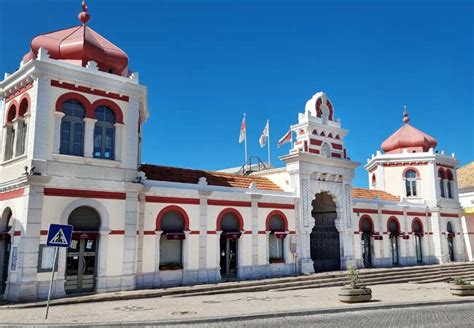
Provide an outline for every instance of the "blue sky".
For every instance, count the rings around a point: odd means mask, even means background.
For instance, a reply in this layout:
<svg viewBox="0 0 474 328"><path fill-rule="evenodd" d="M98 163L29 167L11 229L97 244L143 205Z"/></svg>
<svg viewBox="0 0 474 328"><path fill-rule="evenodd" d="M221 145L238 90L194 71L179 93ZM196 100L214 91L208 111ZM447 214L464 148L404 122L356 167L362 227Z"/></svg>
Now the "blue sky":
<svg viewBox="0 0 474 328"><path fill-rule="evenodd" d="M290 124L296 123L298 113L304 111L305 102L317 91L325 91L334 104L336 117L349 132L345 142L350 158L363 164L388 136L402 125L402 107L407 104L412 124L438 139L438 149L454 152L463 165L474 159L474 82L473 46L474 42L474 5L471 1L193 1L90 0L91 27L127 52L132 70L139 72L142 83L148 86L150 117L144 129L143 162L204 169L217 169L241 165L243 160L243 146L237 143L242 112L247 112L249 153L266 159L266 150L258 147L258 139L267 118L271 121L272 162L276 167L283 164L276 158L288 152L288 145L276 149L276 140L284 134ZM0 72L11 72L16 68L34 35L78 25L77 15L80 10L80 0L30 1L3 0L0 15ZM365 170L361 167L356 171L355 186L367 186Z"/></svg>

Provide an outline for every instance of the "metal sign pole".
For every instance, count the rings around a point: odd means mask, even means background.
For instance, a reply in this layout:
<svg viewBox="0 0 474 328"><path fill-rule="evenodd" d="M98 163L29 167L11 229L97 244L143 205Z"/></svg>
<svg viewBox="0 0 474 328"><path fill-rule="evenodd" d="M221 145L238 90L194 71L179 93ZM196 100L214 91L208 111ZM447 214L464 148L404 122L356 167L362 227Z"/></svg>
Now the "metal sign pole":
<svg viewBox="0 0 474 328"><path fill-rule="evenodd" d="M54 277L54 273L55 271L57 258L59 247L55 247L55 252L52 269L51 277L48 295L46 312L45 319L49 318L48 317L49 307L51 294Z"/></svg>

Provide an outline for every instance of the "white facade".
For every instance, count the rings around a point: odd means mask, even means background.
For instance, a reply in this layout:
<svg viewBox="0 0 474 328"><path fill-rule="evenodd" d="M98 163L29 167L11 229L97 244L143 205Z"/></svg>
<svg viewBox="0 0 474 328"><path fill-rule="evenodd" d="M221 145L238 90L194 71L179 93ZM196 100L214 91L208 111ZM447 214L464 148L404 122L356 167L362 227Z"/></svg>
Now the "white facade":
<svg viewBox="0 0 474 328"><path fill-rule="evenodd" d="M99 71L93 61L84 67L50 58L46 50L40 49L37 58L24 64L0 83L0 94L3 104L0 114L4 124L0 142L0 266L3 297L14 301L44 299L47 294L49 273L52 267L50 250L44 247L50 223L73 224L75 231L75 247L60 250L54 291L55 297L88 291L102 292L214 282L226 279L251 279L368 266L382 267L465 260L464 241L460 235L465 228L461 223L456 181L456 158L432 152L391 154L378 153L366 163L371 189L355 193L351 182L358 164L349 159L343 140L348 133L334 117L334 106L324 93L319 92L311 98L291 129L297 136L288 155L281 157L286 167L261 172L245 177L230 174L140 165L141 129L148 116L146 87L139 84L138 74L125 76ZM114 123L102 136L96 131L100 127L99 110L103 106L113 113ZM416 171L416 195L407 196L404 173L408 168ZM77 122L84 128L77 135L67 112L84 107L85 117ZM440 187L447 188L447 181L438 180L439 168L452 171L450 197L442 197ZM76 146L75 140L80 140L81 154L65 154L62 147ZM105 148L114 155L106 158L97 155Z"/></svg>

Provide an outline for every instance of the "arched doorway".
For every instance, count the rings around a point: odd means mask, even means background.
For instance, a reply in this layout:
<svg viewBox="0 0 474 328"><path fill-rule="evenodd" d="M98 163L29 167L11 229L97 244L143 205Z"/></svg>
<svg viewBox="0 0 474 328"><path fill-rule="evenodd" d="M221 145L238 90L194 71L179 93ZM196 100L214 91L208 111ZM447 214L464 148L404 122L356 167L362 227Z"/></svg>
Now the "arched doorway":
<svg viewBox="0 0 474 328"><path fill-rule="evenodd" d="M313 261L314 269L317 272L336 270L340 270L340 250L339 233L335 225L335 221L337 217L336 206L331 196L327 192L323 192L316 195L316 197L312 204L312 215L315 220L315 224L310 236L310 245L311 257Z"/></svg>
<svg viewBox="0 0 474 328"><path fill-rule="evenodd" d="M448 222L447 225L447 236L448 246L449 258L451 262L454 262L455 261L454 250L454 233L451 222Z"/></svg>
<svg viewBox="0 0 474 328"><path fill-rule="evenodd" d="M419 218L415 218L412 223L412 231L414 236L415 252L417 263L422 263L423 261L423 251L422 246L423 228L422 223Z"/></svg>
<svg viewBox="0 0 474 328"><path fill-rule="evenodd" d="M160 247L159 245L160 257L159 270L172 270L183 269L183 241L185 238L186 222L184 210L174 210L172 209L159 216L159 228L162 232L160 239Z"/></svg>
<svg viewBox="0 0 474 328"><path fill-rule="evenodd" d="M10 208L6 208L3 212L0 221L0 295L4 293L6 287L6 283L8 278L8 270L9 258L11 246L11 242L10 233L12 212Z"/></svg>
<svg viewBox="0 0 474 328"><path fill-rule="evenodd" d="M240 213L229 210L222 212L218 219L217 226L218 230L222 231L220 238L220 269L221 277L226 278L231 278L237 276L238 260L238 241L240 237L242 228L241 219L239 220Z"/></svg>
<svg viewBox="0 0 474 328"><path fill-rule="evenodd" d="M361 239L362 253L363 263L365 268L369 268L372 267L372 245L373 223L369 216L363 216L360 220L360 224L359 228L362 233Z"/></svg>
<svg viewBox="0 0 474 328"><path fill-rule="evenodd" d="M66 276L65 289L66 293L77 293L90 292L95 290L95 283L97 271L98 237L98 233L100 226L100 217L96 210L90 207L83 206L74 210L70 215L67 223L73 226L73 237L71 247L67 249L66 270Z"/></svg>
<svg viewBox="0 0 474 328"><path fill-rule="evenodd" d="M392 265L399 265L399 242L400 228L398 220L394 217L393 217L389 219L388 224L388 228L390 244L392 260Z"/></svg>

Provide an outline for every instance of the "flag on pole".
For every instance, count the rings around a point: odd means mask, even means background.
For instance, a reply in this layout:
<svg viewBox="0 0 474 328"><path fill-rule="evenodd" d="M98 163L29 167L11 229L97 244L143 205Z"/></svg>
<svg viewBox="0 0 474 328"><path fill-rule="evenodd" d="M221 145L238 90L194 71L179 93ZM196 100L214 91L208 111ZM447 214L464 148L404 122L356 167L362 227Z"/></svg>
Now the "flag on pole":
<svg viewBox="0 0 474 328"><path fill-rule="evenodd" d="M278 148L282 145L284 144L292 141L292 132L290 128L287 133L280 139L279 140L277 146Z"/></svg>
<svg viewBox="0 0 474 328"><path fill-rule="evenodd" d="M267 120L266 124L263 130L259 140L260 147L264 148L268 140L269 134L269 121Z"/></svg>
<svg viewBox="0 0 474 328"><path fill-rule="evenodd" d="M245 113L241 124L240 131L239 139L239 143L242 143L246 138L246 126Z"/></svg>

